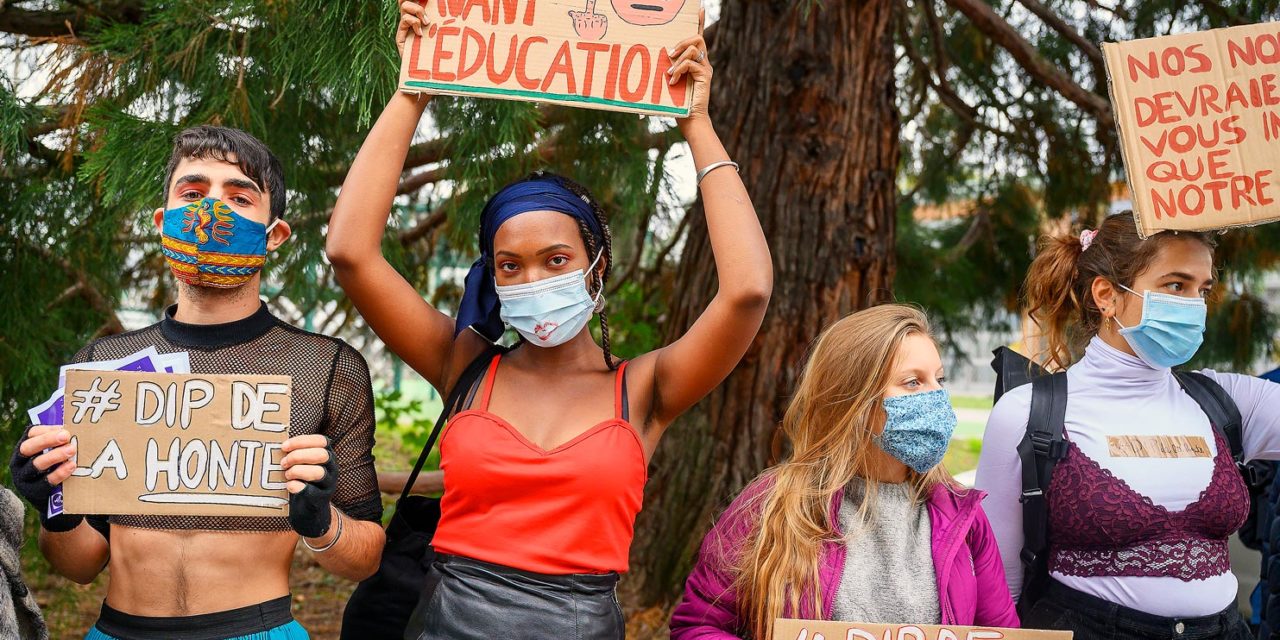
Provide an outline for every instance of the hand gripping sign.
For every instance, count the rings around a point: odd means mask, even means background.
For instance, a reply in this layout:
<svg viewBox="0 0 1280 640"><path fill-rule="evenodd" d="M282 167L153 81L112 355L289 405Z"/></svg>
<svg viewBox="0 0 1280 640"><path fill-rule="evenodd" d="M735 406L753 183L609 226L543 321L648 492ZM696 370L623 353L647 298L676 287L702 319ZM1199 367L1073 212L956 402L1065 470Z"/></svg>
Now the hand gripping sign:
<svg viewBox="0 0 1280 640"><path fill-rule="evenodd" d="M688 114L692 96L686 78L671 86L666 75L671 66L670 47L698 33L700 3L693 0L427 0L422 38L410 31L403 50L399 89L404 92L445 94L543 102L597 109L682 117Z"/></svg>
<svg viewBox="0 0 1280 640"><path fill-rule="evenodd" d="M1073 633L1069 631L1052 631L947 625L880 624L786 619L777 619L774 624L773 640L1071 640Z"/></svg>
<svg viewBox="0 0 1280 640"><path fill-rule="evenodd" d="M1280 23L1266 23L1103 45L1113 105L1139 230L1144 237L1161 230L1207 230L1260 224L1280 217Z"/></svg>
<svg viewBox="0 0 1280 640"><path fill-rule="evenodd" d="M67 372L64 405L65 426L77 446L77 468L64 484L64 511L77 514L283 516L288 514L288 496L280 463L282 442L290 435L291 379L287 376L175 374L72 370Z"/></svg>

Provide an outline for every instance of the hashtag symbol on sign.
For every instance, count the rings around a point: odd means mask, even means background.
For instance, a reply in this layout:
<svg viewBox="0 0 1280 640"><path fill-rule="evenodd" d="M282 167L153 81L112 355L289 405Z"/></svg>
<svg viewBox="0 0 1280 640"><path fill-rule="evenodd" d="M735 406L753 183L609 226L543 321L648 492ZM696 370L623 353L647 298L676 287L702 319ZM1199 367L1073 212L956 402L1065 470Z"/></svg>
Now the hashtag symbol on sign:
<svg viewBox="0 0 1280 640"><path fill-rule="evenodd" d="M115 380L105 390L99 389L102 378L95 378L90 389L75 391L72 395L80 400L72 402L76 410L72 420L73 423L80 423L86 411L91 412L90 422L98 422L104 412L118 410L120 406L117 401L121 395L118 391L119 380Z"/></svg>

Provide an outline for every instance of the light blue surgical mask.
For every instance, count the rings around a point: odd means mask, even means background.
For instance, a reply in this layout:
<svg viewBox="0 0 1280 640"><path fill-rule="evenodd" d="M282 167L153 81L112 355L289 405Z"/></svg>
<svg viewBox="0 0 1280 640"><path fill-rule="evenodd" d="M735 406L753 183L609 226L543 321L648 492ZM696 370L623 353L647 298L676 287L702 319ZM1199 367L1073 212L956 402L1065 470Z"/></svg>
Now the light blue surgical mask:
<svg viewBox="0 0 1280 640"><path fill-rule="evenodd" d="M529 283L495 287L500 303L500 315L503 321L513 328L530 343L542 347L554 347L567 342L583 330L603 300L603 291L592 298L587 288L586 274L593 271L603 252L601 252L586 271L581 270Z"/></svg>
<svg viewBox="0 0 1280 640"><path fill-rule="evenodd" d="M926 473L942 461L957 423L957 417L951 405L948 391L944 389L884 398L883 404L887 417L883 432L873 438L876 444L888 454L919 473Z"/></svg>
<svg viewBox="0 0 1280 640"><path fill-rule="evenodd" d="M1169 368L1183 364L1190 360L1202 343L1206 324L1207 308L1205 301L1200 297L1191 298L1156 292L1146 291L1142 294L1121 285L1128 292L1143 299L1142 320L1132 327L1125 327L1116 320L1121 327L1119 333L1128 343L1138 357L1150 366L1158 369Z"/></svg>

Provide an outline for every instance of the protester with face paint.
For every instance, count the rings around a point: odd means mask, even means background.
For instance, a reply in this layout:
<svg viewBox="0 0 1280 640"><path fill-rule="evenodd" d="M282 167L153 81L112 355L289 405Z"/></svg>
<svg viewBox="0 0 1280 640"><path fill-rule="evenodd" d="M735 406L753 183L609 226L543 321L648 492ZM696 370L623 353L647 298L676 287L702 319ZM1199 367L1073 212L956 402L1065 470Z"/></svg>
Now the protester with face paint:
<svg viewBox="0 0 1280 640"><path fill-rule="evenodd" d="M507 637L517 628L521 637L623 638L623 621L613 592L620 573L625 571L649 461L667 425L722 382L744 354L760 326L772 287L771 261L763 233L744 186L715 133L707 108L712 73L703 39L699 35L677 44L673 80L691 79L694 98L690 117L678 121L697 167L706 224L717 268L716 294L700 318L675 342L626 362L614 357L609 339L606 296L613 263L610 234L603 208L583 187L563 177L540 173L499 190L480 213L480 256L472 268L455 318L433 307L382 257L381 242L408 148L429 97L396 93L374 126L347 176L329 226L327 252L338 280L367 322L394 352L445 395L465 368L510 326L521 336L517 347L490 362L487 373L474 387L468 408L448 422L440 443L445 490L433 544L438 556L406 638ZM422 6L404 2L399 36L422 27ZM602 344L597 344L587 326L598 315Z"/></svg>
<svg viewBox="0 0 1280 640"><path fill-rule="evenodd" d="M1025 306L1043 341L1037 360L1066 373L1065 446L1046 487L1048 585L1042 594L1027 595L1025 626L1074 630L1077 640L1157 638L1247 638L1250 632L1236 609L1237 580L1230 570L1227 539L1244 522L1250 507L1249 493L1234 463L1226 440L1211 426L1203 408L1184 391L1170 369L1189 361L1202 342L1206 315L1205 299L1214 285L1212 240L1202 233L1164 232L1140 239L1131 213L1109 216L1096 231L1045 238L1025 280ZM1027 433L1033 385L1024 385L1003 395L989 417L976 484L990 494L987 501L1012 593L1023 592L1024 573L1020 558L1025 540L1022 497L1022 466L1017 449ZM1251 376L1202 371L1222 388L1241 413L1244 458L1280 459L1280 386ZM1170 446L1146 446L1160 439Z"/></svg>
<svg viewBox="0 0 1280 640"><path fill-rule="evenodd" d="M265 256L290 238L289 224L283 219L286 197L282 165L264 144L244 131L200 125L178 134L162 186L164 206L153 213L160 248L177 282L177 304L167 308L159 324L93 341L75 356L74 362L120 358L152 346L161 353L188 352L192 373L286 375L292 378L292 411L281 463L290 497L288 517L114 515L110 517L47 514L49 494L80 465L74 443L60 426L33 426L14 452L10 467L15 486L37 511L41 520L40 548L57 573L87 585L106 567L110 577L100 618L86 637L92 640L232 639L300 640L308 635L291 616L289 572L299 537L322 567L347 579L360 580L375 572L385 539L380 523L382 509L372 457L374 419L369 370L360 354L341 340L303 331L277 319L259 297Z"/></svg>
<svg viewBox="0 0 1280 640"><path fill-rule="evenodd" d="M1018 624L980 492L962 489L940 465L957 421L944 385L943 367L923 312L907 305L887 304L849 315L825 330L814 345L781 426L791 451L787 460L763 473L738 496L708 533L670 624L672 640L769 639L777 617L879 623L942 624L1014 627Z"/></svg>

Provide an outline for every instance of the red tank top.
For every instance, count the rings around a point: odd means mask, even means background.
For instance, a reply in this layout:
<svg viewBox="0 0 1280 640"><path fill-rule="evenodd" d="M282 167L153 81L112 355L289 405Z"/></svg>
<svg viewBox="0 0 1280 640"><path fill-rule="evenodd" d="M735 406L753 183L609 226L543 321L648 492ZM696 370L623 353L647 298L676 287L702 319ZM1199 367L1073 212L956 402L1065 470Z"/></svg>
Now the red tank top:
<svg viewBox="0 0 1280 640"><path fill-rule="evenodd" d="M437 551L545 574L626 572L635 518L641 507L647 472L644 450L638 434L628 420L624 385L626 362L618 368L615 381L615 415L556 448L547 451L533 443L502 417L487 412L500 357L495 357L488 370L479 406L456 414L446 426L441 443L441 465L446 490L441 501L441 518L432 543Z"/></svg>

